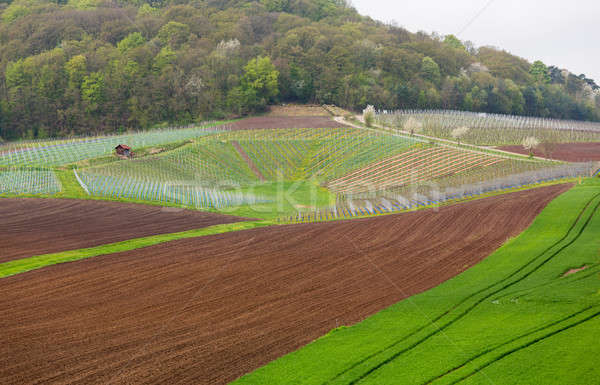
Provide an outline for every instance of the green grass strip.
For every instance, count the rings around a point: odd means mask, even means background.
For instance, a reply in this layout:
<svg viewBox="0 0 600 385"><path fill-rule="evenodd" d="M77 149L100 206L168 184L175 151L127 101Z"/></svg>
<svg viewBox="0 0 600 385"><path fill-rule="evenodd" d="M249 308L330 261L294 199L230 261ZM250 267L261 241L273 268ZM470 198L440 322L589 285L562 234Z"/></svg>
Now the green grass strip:
<svg viewBox="0 0 600 385"><path fill-rule="evenodd" d="M142 248L159 244L175 240L198 237L263 227L275 224L268 221L251 221L249 222L240 222L229 224L222 224L188 231L150 236L87 248L66 251L25 258L7 262L0 264L0 278L6 277L56 264L74 261L92 257L110 254Z"/></svg>

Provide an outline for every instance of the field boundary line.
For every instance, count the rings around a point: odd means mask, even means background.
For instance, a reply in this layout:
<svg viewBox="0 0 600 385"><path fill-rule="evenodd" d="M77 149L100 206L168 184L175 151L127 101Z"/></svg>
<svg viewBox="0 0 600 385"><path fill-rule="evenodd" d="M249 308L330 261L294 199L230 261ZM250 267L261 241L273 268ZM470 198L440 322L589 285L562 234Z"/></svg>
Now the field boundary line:
<svg viewBox="0 0 600 385"><path fill-rule="evenodd" d="M438 331L433 331L414 343L376 364L350 383L355 384L394 360L450 326L462 319L485 300L522 281L538 270L549 261L573 244L581 235L597 211L600 206L600 201L591 210L589 217L585 220L581 229L575 234L574 238L570 240L556 251L528 272L525 272L523 276L514 280L506 284L490 294L485 295L455 317L442 326L438 328ZM569 233L575 228L582 218L585 211L590 208L589 204L600 195L599 193L592 198L581 212L576 221L565 236L547 250L550 250L568 238ZM536 257L512 275L514 276L520 273L526 267L546 253L546 251ZM441 316L443 317L451 311L457 309L455 307ZM475 294L480 294L488 289L484 289ZM501 281L489 287L497 286ZM404 339L410 338L412 335L407 335ZM465 303L466 299L461 302ZM471 295L471 298L475 295Z"/></svg>
<svg viewBox="0 0 600 385"><path fill-rule="evenodd" d="M74 169L73 167L73 172L75 176L76 179L85 192L89 195L91 195L89 191L87 186L85 184L81 179L76 171L75 167Z"/></svg>
<svg viewBox="0 0 600 385"><path fill-rule="evenodd" d="M450 383L450 385L453 385L463 381L468 378L480 372L485 368L494 364L498 362L508 356L519 351L529 347L548 338L552 337L574 327L576 327L597 317L600 315L600 311L599 311L583 319L568 325L562 327L558 329L536 338L534 340L519 346L501 354L493 360L488 362L477 368L469 374Z"/></svg>
<svg viewBox="0 0 600 385"><path fill-rule="evenodd" d="M24 258L6 262L0 264L0 279L53 265L105 255L117 253L139 249L181 239L194 238L231 232L247 230L267 226L276 225L272 221L250 221L216 225L193 230L144 237L92 247L65 251Z"/></svg>
<svg viewBox="0 0 600 385"><path fill-rule="evenodd" d="M494 353L502 348L514 343L516 343L538 333L548 330L555 326L566 322L590 310L598 310L592 306L588 306L569 315L539 326L532 330L511 338L504 342L500 343L493 347L488 348L468 359L461 364L452 368L422 384L427 385L442 379L451 374L465 367L470 363L478 359ZM485 362L494 364L495 360ZM574 325L578 323L576 322L568 325ZM525 343L528 347L527 342L526 341ZM477 372L479 368L474 371Z"/></svg>
<svg viewBox="0 0 600 385"><path fill-rule="evenodd" d="M231 143L232 145L248 166L258 179L262 181L266 181L266 179L262 173L255 164L237 140L232 140Z"/></svg>
<svg viewBox="0 0 600 385"><path fill-rule="evenodd" d="M401 295L406 296L406 300L420 313L429 322L427 326L431 325L436 328L437 328L439 333L441 333L446 340L457 349L462 351L464 354L464 350L461 349L459 345L454 342L444 331L442 327L438 326L437 321L442 317L437 317L434 319L428 316L426 312L412 300L412 296L406 294L385 272L385 271L370 258L365 254L363 253L362 249L358 247L354 241L345 234L343 235L349 242L359 253L359 255L365 259L392 285Z"/></svg>
<svg viewBox="0 0 600 385"><path fill-rule="evenodd" d="M482 302L522 280L537 270L555 255L559 253L577 239L578 235L566 245L561 248L548 258L523 277L518 278L512 282L506 283L533 264L546 254L550 252L568 238L582 218L584 214L590 207L593 201L600 196L600 194L595 194L588 201L579 213L562 237L550 245L524 265L521 266L508 275L482 289L476 291L468 295L453 306L433 319L430 323L436 323L444 318L472 299L474 299L476 303L467 305L467 308L441 326L436 326L438 330L430 332L416 341L411 343L408 347L402 348L396 353L376 364L364 374L355 379L350 383L355 383L368 376L373 372L403 354L417 346L439 332L444 330L455 322L461 319ZM322 384L329 384L353 370L373 359L378 355L383 354L411 338L416 336L432 324L425 324L415 329L392 343L354 363L344 370L327 380ZM600 201L593 210L588 219L592 217L600 205ZM485 295L486 291L493 290L498 285L504 285L495 291ZM483 298L475 298L483 293Z"/></svg>

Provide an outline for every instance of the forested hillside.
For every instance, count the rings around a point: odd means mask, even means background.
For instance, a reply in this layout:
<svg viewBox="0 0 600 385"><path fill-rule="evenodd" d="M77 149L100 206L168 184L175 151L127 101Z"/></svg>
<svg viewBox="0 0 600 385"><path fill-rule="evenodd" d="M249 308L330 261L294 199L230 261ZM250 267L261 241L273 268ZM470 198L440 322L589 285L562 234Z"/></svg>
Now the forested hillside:
<svg viewBox="0 0 600 385"><path fill-rule="evenodd" d="M4 140L111 132L146 128L159 124L173 124L236 116L263 110L268 103L288 101L326 103L359 110L368 103L382 109L415 108L448 108L573 119L600 120L600 98L597 85L591 80L538 62L534 64L498 49L474 46L453 37L414 33L361 16L342 0L130 0L111 1L97 0L3 0L0 6L0 135Z"/></svg>

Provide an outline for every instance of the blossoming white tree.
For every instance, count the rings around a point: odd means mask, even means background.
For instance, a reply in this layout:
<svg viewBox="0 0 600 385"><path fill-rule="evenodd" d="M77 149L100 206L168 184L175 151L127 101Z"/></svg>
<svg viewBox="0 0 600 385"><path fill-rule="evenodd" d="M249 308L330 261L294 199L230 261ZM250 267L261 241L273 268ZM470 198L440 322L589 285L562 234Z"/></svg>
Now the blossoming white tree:
<svg viewBox="0 0 600 385"><path fill-rule="evenodd" d="M371 127L373 124L375 117L375 110L374 106L370 105L368 105L363 111L363 120L367 127Z"/></svg>
<svg viewBox="0 0 600 385"><path fill-rule="evenodd" d="M532 137L527 137L523 140L522 144L524 148L524 149L528 150L530 158L531 157L533 157L533 150L539 145L539 141L537 138L530 136Z"/></svg>
<svg viewBox="0 0 600 385"><path fill-rule="evenodd" d="M217 46L216 51L217 55L224 57L228 57L234 53L240 48L241 44L238 39L233 39L231 40L226 40L228 41L222 40Z"/></svg>
<svg viewBox="0 0 600 385"><path fill-rule="evenodd" d="M451 135L454 139L458 141L459 145L460 143L461 138L469 132L470 128L465 126L460 126L462 127L458 127L452 130Z"/></svg>

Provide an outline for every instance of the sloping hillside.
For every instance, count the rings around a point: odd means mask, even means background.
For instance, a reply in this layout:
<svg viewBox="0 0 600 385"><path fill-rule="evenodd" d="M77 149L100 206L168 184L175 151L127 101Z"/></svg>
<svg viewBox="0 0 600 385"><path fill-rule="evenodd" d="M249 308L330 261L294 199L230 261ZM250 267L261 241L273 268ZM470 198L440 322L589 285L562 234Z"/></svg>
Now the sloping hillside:
<svg viewBox="0 0 600 385"><path fill-rule="evenodd" d="M431 36L380 23L360 15L342 0L145 0L4 0L0 6L0 138L9 139L86 134L144 128L158 124L186 123L262 111L269 103L294 101L334 104L357 111L368 103L382 109L413 108L445 108L544 116L573 119L600 119L598 88L592 80L537 62L533 65L506 52L488 47L477 48L452 36Z"/></svg>

